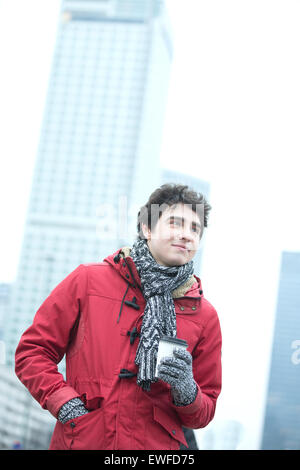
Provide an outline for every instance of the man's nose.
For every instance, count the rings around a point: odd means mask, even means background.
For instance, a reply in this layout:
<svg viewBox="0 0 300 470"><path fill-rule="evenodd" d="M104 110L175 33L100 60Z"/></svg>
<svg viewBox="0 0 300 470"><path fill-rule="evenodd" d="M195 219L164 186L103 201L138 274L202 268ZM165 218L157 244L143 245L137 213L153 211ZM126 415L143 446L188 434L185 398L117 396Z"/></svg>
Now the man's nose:
<svg viewBox="0 0 300 470"><path fill-rule="evenodd" d="M181 238L188 240L192 240L193 237L192 236L191 230L187 227L181 227L180 234Z"/></svg>

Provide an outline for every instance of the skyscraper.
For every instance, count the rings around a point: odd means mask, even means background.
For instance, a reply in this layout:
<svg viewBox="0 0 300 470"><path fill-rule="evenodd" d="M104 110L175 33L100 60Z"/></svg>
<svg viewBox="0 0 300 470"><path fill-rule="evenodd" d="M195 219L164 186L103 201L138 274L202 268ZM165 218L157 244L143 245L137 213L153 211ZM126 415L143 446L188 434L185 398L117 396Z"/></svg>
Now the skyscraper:
<svg viewBox="0 0 300 470"><path fill-rule="evenodd" d="M6 348L4 338L4 327L5 323L10 316L11 310L10 312L11 295L12 285L5 283L0 283L0 367L6 363Z"/></svg>
<svg viewBox="0 0 300 470"><path fill-rule="evenodd" d="M170 32L163 2L159 0L63 0L62 4L56 44L31 192L17 277L13 294L12 314L5 330L8 366L13 364L16 345L24 329L31 323L34 314L41 302L60 281L80 263L98 261L129 241L126 231L119 232L119 220L132 205L142 205L149 194L160 182L159 160L160 146L172 51Z"/></svg>
<svg viewBox="0 0 300 470"><path fill-rule="evenodd" d="M277 307L269 381L261 449L279 450L283 449L300 450L300 331L300 252L282 252L282 258Z"/></svg>
<svg viewBox="0 0 300 470"><path fill-rule="evenodd" d="M11 295L12 285L10 284L4 283L0 283L0 341L2 338L4 324L9 315L9 308L11 299Z"/></svg>
<svg viewBox="0 0 300 470"><path fill-rule="evenodd" d="M15 439L24 448L47 448L48 440L55 422L52 416L38 405L14 376L14 353L21 334L31 323L38 307L60 281L81 263L100 261L123 245L131 243L130 221L136 218L138 212L130 211L143 205L149 194L160 182L160 146L172 54L172 44L167 17L162 0L62 0L56 43L31 191L17 276L11 294L11 314L5 322L4 336L5 340L6 364L1 370L3 385L0 391L2 406L0 410L0 431L5 437L3 442L9 449ZM20 398L8 401L7 396ZM123 222L128 215L128 226ZM43 426L43 432L39 433L39 426Z"/></svg>

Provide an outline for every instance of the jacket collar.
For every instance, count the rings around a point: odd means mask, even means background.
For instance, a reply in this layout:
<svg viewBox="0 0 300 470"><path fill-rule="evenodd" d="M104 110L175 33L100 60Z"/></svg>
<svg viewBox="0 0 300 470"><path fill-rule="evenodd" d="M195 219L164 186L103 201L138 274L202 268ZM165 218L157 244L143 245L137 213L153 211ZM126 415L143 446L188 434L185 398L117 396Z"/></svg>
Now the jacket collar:
<svg viewBox="0 0 300 470"><path fill-rule="evenodd" d="M110 255L103 260L111 265L130 285L134 287L138 285L141 290L141 282L140 277L136 268L135 264L130 256L131 247L125 246L116 251L114 254ZM172 292L172 297L177 298L186 297L199 298L203 297L203 293L202 289L201 280L197 276L193 274L187 281Z"/></svg>

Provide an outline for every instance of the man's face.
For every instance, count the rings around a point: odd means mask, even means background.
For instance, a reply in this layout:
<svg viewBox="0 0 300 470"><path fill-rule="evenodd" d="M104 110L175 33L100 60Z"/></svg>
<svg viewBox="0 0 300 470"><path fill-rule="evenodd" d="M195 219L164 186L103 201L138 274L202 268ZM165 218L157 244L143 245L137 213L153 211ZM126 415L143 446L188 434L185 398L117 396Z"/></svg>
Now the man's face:
<svg viewBox="0 0 300 470"><path fill-rule="evenodd" d="M142 224L143 233L146 236L148 245L152 255L159 264L166 266L179 266L187 263L195 256L200 242L201 224L198 214L191 209L187 204L180 203L172 206L164 210L155 227L152 231L144 224Z"/></svg>

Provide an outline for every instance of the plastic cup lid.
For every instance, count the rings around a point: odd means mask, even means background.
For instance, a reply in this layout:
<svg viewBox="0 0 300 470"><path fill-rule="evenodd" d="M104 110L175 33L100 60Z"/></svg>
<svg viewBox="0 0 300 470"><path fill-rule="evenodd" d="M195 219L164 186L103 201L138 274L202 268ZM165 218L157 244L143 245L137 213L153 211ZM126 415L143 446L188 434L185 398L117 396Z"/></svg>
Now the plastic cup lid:
<svg viewBox="0 0 300 470"><path fill-rule="evenodd" d="M161 341L165 341L176 345L187 346L188 346L188 344L185 340L177 338L178 337L172 337L164 335L160 338Z"/></svg>

